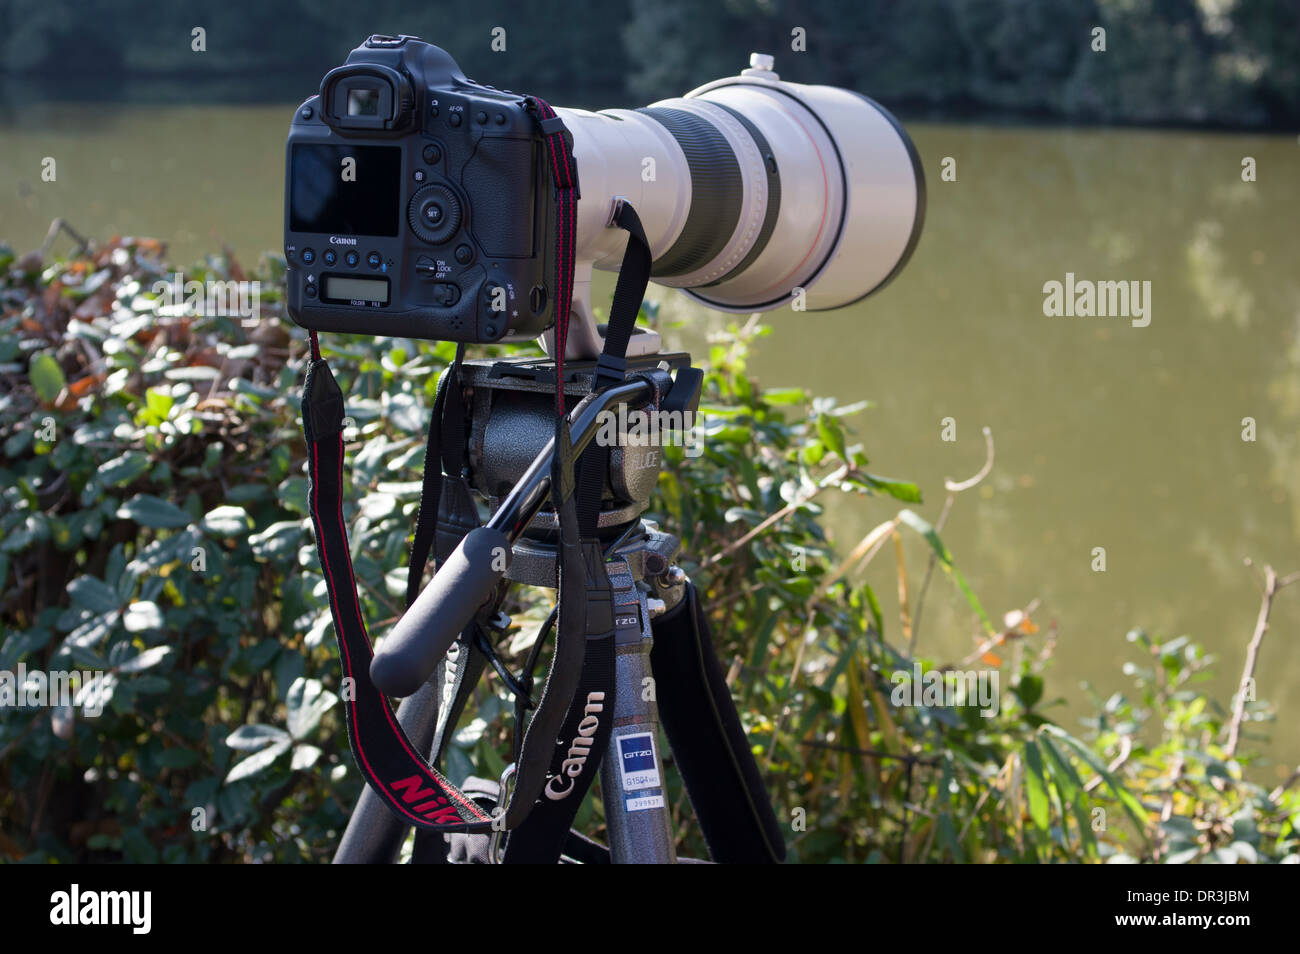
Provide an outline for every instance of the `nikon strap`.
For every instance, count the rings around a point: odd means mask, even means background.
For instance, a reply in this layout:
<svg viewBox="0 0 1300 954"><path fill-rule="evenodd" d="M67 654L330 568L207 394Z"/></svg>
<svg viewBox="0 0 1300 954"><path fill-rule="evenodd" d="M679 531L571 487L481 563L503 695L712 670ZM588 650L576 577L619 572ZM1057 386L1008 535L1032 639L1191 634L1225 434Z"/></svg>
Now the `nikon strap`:
<svg viewBox="0 0 1300 954"><path fill-rule="evenodd" d="M343 673L343 697L351 749L362 776L399 817L418 828L446 831L481 831L489 828L491 819L475 802L452 785L417 752L401 728L386 697L372 683L369 670L373 652L360 608L343 514L344 396L320 352L316 334L311 332L312 355L304 387L302 413L308 453L310 510L327 587Z"/></svg>

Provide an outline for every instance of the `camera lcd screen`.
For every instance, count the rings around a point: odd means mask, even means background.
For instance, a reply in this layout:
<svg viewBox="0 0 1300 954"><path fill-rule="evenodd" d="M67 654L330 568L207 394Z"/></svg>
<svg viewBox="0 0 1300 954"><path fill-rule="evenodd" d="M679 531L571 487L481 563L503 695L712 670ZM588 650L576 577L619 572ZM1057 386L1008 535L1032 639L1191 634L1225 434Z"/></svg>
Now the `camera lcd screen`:
<svg viewBox="0 0 1300 954"><path fill-rule="evenodd" d="M400 216L401 148L393 146L299 144L292 147L290 227L292 231L365 236L397 236Z"/></svg>
<svg viewBox="0 0 1300 954"><path fill-rule="evenodd" d="M386 279L358 279L341 276L330 275L324 278L324 298L329 301L344 302L365 302L375 304L387 304L389 299L389 286Z"/></svg>

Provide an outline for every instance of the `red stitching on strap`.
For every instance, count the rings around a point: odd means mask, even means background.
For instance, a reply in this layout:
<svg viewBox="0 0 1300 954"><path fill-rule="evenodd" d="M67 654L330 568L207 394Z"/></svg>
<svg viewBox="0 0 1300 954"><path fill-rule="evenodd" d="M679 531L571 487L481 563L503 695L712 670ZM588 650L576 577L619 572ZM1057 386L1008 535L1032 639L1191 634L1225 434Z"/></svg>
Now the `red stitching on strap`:
<svg viewBox="0 0 1300 954"><path fill-rule="evenodd" d="M425 776L440 792L465 807L477 821L488 821L476 804L466 798L430 767L425 760L414 752L404 733L395 722L390 706L381 698L381 705L388 722L406 753ZM342 615L335 595L336 587L329 561L325 556L327 546L325 534L321 530L319 503L319 445L313 441L313 472L312 513L316 526L323 564L330 582L329 590L336 626L340 623ZM378 782L388 804L419 823L427 824L428 820L407 810L384 786L383 781L370 763L361 740L356 695L351 700L354 745L369 777ZM343 555L348 572L353 604L363 637L369 642L368 633L361 615L350 554L345 547ZM342 510L343 440L341 432L339 438L339 505L337 513L338 527L343 541L348 539ZM356 679L348 646L340 626L339 637L345 670L349 678Z"/></svg>
<svg viewBox="0 0 1300 954"><path fill-rule="evenodd" d="M574 260L576 255L576 197L572 194L574 189L574 168L561 130L544 137L551 162L556 199L557 266L556 290L555 355L557 381L556 398L557 415L564 414L564 360L567 349L567 336L572 305ZM555 117L556 113L550 105L538 97L531 97L538 115L544 120Z"/></svg>

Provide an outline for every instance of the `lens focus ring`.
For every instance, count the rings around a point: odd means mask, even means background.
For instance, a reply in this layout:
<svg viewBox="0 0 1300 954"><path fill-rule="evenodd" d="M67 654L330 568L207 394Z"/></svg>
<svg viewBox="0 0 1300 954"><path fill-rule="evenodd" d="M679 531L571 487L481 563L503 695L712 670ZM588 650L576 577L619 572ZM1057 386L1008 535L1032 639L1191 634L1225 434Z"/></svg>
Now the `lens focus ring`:
<svg viewBox="0 0 1300 954"><path fill-rule="evenodd" d="M686 223L674 244L653 262L651 275L656 278L668 278L689 274L713 262L727 245L741 216L744 192L744 182L740 164L727 138L710 120L684 109L651 106L635 110L661 124L677 142L687 161L692 186L691 203Z"/></svg>
<svg viewBox="0 0 1300 954"><path fill-rule="evenodd" d="M451 189L443 185L431 184L421 188L412 196L408 208L408 222L412 231L424 241L430 244L443 244L454 235L460 226L461 216L460 201Z"/></svg>

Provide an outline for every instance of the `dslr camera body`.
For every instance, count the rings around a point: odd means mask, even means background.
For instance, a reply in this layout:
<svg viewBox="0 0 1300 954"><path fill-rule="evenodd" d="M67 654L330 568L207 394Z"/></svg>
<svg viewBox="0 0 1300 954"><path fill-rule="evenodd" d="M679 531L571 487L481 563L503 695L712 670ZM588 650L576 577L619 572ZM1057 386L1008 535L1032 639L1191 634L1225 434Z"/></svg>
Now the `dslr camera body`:
<svg viewBox="0 0 1300 954"><path fill-rule="evenodd" d="M537 337L555 319L545 276L554 273L552 243L554 199L546 183L541 135L521 96L469 81L446 51L413 37L375 35L351 53L345 64L325 74L319 92L298 108L287 142L285 239L289 313L300 326L318 331L485 343Z"/></svg>

